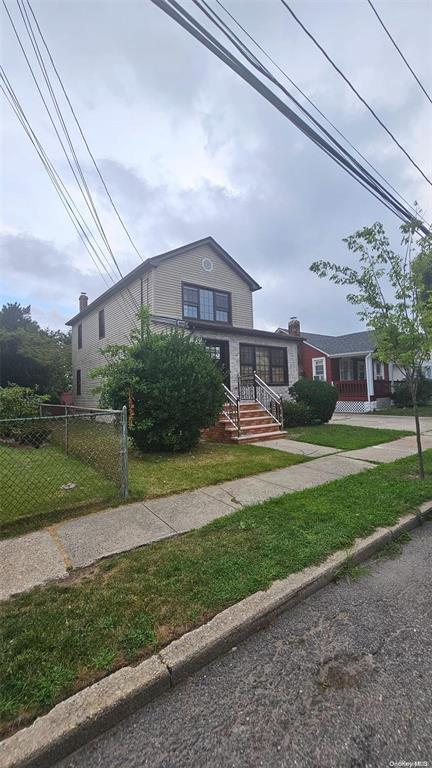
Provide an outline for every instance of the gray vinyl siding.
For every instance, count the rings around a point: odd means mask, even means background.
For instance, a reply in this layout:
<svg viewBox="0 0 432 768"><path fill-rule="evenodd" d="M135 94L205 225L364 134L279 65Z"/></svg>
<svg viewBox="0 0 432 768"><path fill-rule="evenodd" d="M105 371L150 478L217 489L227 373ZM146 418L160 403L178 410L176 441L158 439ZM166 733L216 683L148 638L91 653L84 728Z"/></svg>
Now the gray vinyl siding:
<svg viewBox="0 0 432 768"><path fill-rule="evenodd" d="M73 395L75 404L88 407L97 405L99 401L99 395L93 391L101 382L97 379L92 379L89 374L92 369L104 365L105 359L101 351L108 345L127 343L131 332L137 321L136 316L141 304L141 280L138 278L121 291L107 299L106 303L98 305L94 310L82 318L82 348L78 350L78 322L73 325L72 334ZM104 308L105 318L105 338L99 340L98 312ZM143 298L145 303L148 291L151 295L151 281L147 287L147 275L143 279ZM76 392L76 370L81 370L81 397Z"/></svg>
<svg viewBox="0 0 432 768"><path fill-rule="evenodd" d="M153 314L180 319L182 315L182 281L206 287L227 291L231 293L232 314L232 325L240 327L253 328L252 292L244 280L224 261L220 258L210 246L206 245L192 249L187 252L168 259L153 270ZM204 257L210 258L214 266L211 272L205 271L201 263Z"/></svg>

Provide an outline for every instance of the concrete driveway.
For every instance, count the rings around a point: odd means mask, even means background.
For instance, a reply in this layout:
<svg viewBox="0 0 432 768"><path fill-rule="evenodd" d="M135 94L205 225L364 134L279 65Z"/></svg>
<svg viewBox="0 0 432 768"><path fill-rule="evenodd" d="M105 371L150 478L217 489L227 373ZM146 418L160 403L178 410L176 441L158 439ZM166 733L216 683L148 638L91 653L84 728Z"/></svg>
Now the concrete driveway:
<svg viewBox="0 0 432 768"><path fill-rule="evenodd" d="M111 768L296 768L384 768L394 765L432 765L432 689L431 580L432 522L414 531L412 541L404 546L402 555L372 563L358 579L329 585L233 650L60 763L59 768Z"/></svg>
<svg viewBox="0 0 432 768"><path fill-rule="evenodd" d="M341 414L334 414L330 423L377 428L406 430L414 432L415 428L414 418L409 416L396 416L373 414ZM432 417L421 417L420 421L422 433L432 432Z"/></svg>

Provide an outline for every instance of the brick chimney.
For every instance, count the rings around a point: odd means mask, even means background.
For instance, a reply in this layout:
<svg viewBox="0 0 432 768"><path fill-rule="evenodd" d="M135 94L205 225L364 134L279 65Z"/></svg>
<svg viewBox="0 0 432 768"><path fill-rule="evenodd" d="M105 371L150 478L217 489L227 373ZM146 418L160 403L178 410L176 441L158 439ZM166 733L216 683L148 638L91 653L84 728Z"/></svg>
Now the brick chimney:
<svg viewBox="0 0 432 768"><path fill-rule="evenodd" d="M288 331L291 336L300 336L300 323L297 317L291 317L288 324Z"/></svg>
<svg viewBox="0 0 432 768"><path fill-rule="evenodd" d="M79 297L79 311L82 312L87 308L88 304L88 297L86 293L82 291Z"/></svg>

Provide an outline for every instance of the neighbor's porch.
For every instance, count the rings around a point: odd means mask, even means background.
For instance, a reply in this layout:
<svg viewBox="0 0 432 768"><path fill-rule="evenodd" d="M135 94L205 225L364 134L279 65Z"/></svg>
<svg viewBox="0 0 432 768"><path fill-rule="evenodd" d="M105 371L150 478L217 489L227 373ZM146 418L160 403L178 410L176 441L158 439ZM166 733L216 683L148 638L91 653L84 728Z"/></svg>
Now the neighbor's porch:
<svg viewBox="0 0 432 768"><path fill-rule="evenodd" d="M367 403L373 403L374 408L377 400L391 397L391 384L388 365L374 359L369 355L361 356L342 356L331 358L331 379L339 394L339 401L347 401Z"/></svg>

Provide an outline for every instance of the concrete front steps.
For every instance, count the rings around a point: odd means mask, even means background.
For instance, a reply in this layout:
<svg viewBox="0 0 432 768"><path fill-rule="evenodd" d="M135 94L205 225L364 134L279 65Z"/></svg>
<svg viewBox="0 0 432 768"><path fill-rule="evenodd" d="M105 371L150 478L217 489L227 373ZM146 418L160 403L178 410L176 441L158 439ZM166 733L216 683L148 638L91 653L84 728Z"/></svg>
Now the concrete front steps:
<svg viewBox="0 0 432 768"><path fill-rule="evenodd" d="M240 436L236 427L222 414L217 424L223 429L225 441L236 443L255 443L276 438L286 434L259 403L253 402L240 402ZM228 406L224 409L229 413Z"/></svg>

